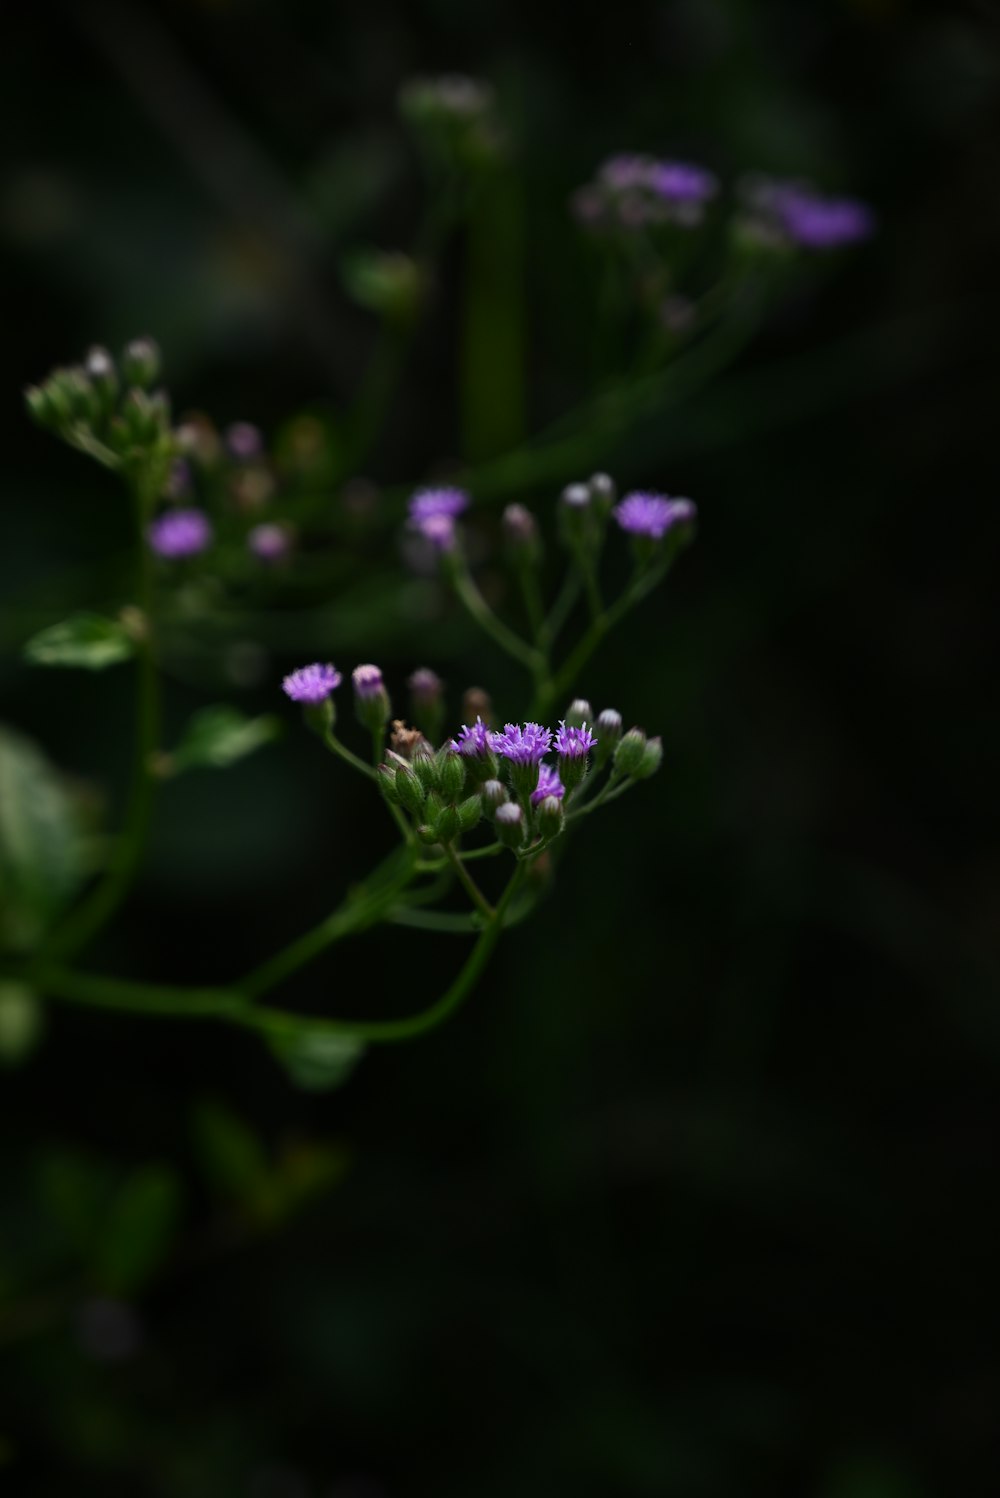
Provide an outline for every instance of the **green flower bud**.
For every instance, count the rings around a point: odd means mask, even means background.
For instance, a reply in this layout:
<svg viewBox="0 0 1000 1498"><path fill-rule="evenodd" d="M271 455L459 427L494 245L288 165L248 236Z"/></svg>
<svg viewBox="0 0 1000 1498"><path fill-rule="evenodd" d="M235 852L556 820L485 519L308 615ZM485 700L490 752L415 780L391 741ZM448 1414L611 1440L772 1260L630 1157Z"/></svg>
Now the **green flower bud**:
<svg viewBox="0 0 1000 1498"><path fill-rule="evenodd" d="M641 780L647 779L658 771L662 763L663 754L662 741L658 736L648 740L645 749L642 760L639 767L634 773L635 778Z"/></svg>
<svg viewBox="0 0 1000 1498"><path fill-rule="evenodd" d="M85 370L98 395L105 414L110 413L117 395L119 387L118 373L111 355L108 350L100 346L93 346L88 352L85 361Z"/></svg>
<svg viewBox="0 0 1000 1498"><path fill-rule="evenodd" d="M45 387L30 386L25 389L24 396L29 413L38 425L51 430L59 425L57 417L52 405L49 393Z"/></svg>
<svg viewBox="0 0 1000 1498"><path fill-rule="evenodd" d="M393 804L398 804L400 799L396 787L397 767L384 763L378 766L376 772L380 789L387 800Z"/></svg>
<svg viewBox="0 0 1000 1498"><path fill-rule="evenodd" d="M613 479L608 474L599 472L592 475L588 482L588 486L593 504L598 513L606 517L610 512L617 497L617 489Z"/></svg>
<svg viewBox="0 0 1000 1498"><path fill-rule="evenodd" d="M498 839L504 846L514 849L521 847L524 836L524 817L520 806L515 802L510 801L498 807L495 819L495 828Z"/></svg>
<svg viewBox="0 0 1000 1498"><path fill-rule="evenodd" d="M126 383L140 389L147 389L158 379L161 368L161 355L157 343L148 336L131 341L123 352L121 362L122 373Z"/></svg>
<svg viewBox="0 0 1000 1498"><path fill-rule="evenodd" d="M435 846L438 842L438 837L433 827L427 824L423 824L417 827L417 835L421 842L427 846Z"/></svg>
<svg viewBox="0 0 1000 1498"><path fill-rule="evenodd" d="M472 831L481 819L483 807L481 797L477 795L473 795L462 801L456 808L462 834Z"/></svg>
<svg viewBox="0 0 1000 1498"><path fill-rule="evenodd" d="M575 699L568 708L564 719L565 727L580 727L593 724L593 713L590 703L584 699Z"/></svg>
<svg viewBox="0 0 1000 1498"><path fill-rule="evenodd" d="M617 747L614 757L615 768L623 774L633 776L640 770L646 750L647 742L644 732L637 728L633 728L624 735Z"/></svg>
<svg viewBox="0 0 1000 1498"><path fill-rule="evenodd" d="M323 738L332 730L335 720L335 709L332 697L328 697L319 703L307 704L303 706L303 719L307 726Z"/></svg>
<svg viewBox="0 0 1000 1498"><path fill-rule="evenodd" d="M559 798L552 796L547 796L539 804L536 811L537 824L542 837L547 841L559 835L563 830L565 818L562 802Z"/></svg>
<svg viewBox="0 0 1000 1498"><path fill-rule="evenodd" d="M449 748L445 748L437 755L438 784L443 795L449 800L453 802L460 797L465 786L466 774L466 764L462 756Z"/></svg>
<svg viewBox="0 0 1000 1498"><path fill-rule="evenodd" d="M622 737L622 717L615 709L606 709L601 712L594 726L598 741L594 751L596 764L599 769L606 763L613 753Z"/></svg>
<svg viewBox="0 0 1000 1498"><path fill-rule="evenodd" d="M499 806L509 801L509 793L505 785L497 779L490 779L483 784L481 795L483 805L488 812L495 812Z"/></svg>
<svg viewBox="0 0 1000 1498"><path fill-rule="evenodd" d="M414 815L422 815L425 799L425 789L418 775L410 765L400 764L395 769L395 791L401 805Z"/></svg>
<svg viewBox="0 0 1000 1498"><path fill-rule="evenodd" d="M432 824L437 840L443 843L450 843L458 833L461 825L458 811L455 807L448 805L443 807Z"/></svg>
<svg viewBox="0 0 1000 1498"><path fill-rule="evenodd" d="M411 763L414 772L426 792L440 790L439 779L439 762L433 752L422 751L414 753Z"/></svg>

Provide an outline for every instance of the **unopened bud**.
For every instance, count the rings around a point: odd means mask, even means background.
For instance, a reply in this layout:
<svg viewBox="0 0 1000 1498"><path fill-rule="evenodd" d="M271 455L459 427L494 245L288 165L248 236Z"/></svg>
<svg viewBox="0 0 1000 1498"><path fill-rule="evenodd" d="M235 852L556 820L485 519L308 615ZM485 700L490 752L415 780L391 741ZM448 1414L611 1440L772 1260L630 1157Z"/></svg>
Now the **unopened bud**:
<svg viewBox="0 0 1000 1498"><path fill-rule="evenodd" d="M593 713L590 703L583 699L575 699L570 705L565 715L564 722L566 727L573 727L580 728L593 722Z"/></svg>
<svg viewBox="0 0 1000 1498"><path fill-rule="evenodd" d="M586 484L569 484L561 493L559 507L559 520L560 534L563 542L572 548L579 548L592 540L594 525L590 490Z"/></svg>
<svg viewBox="0 0 1000 1498"><path fill-rule="evenodd" d="M465 723L474 724L480 717L482 721L488 728L492 722L492 701L489 694L483 689L479 687L469 687L463 695L462 708L462 718Z"/></svg>
<svg viewBox="0 0 1000 1498"><path fill-rule="evenodd" d="M613 709L605 709L599 715L594 726L598 741L595 750L595 761L598 767L602 767L611 756L621 739L623 726L621 714Z"/></svg>
<svg viewBox="0 0 1000 1498"><path fill-rule="evenodd" d="M454 806L446 805L440 811L432 824L437 840L443 843L450 843L460 831L460 821L459 814Z"/></svg>
<svg viewBox="0 0 1000 1498"><path fill-rule="evenodd" d="M539 830L543 838L547 841L559 835L563 829L565 816L561 799L554 796L546 796L538 805L536 813Z"/></svg>
<svg viewBox="0 0 1000 1498"><path fill-rule="evenodd" d="M662 763L663 755L662 740L657 736L647 741L643 757L639 767L634 773L635 778L642 780L649 778L658 771Z"/></svg>
<svg viewBox="0 0 1000 1498"><path fill-rule="evenodd" d="M374 734L380 732L390 717L391 707L380 668L366 663L355 668L352 674L355 702L355 709L358 720Z"/></svg>
<svg viewBox="0 0 1000 1498"><path fill-rule="evenodd" d="M396 768L384 762L377 767L376 774L381 791L387 800L397 805L400 799L396 788Z"/></svg>
<svg viewBox="0 0 1000 1498"><path fill-rule="evenodd" d="M407 683L410 694L411 708L413 719L430 740L435 741L440 737L443 709L443 683L438 675L431 669L424 667L413 671Z"/></svg>
<svg viewBox="0 0 1000 1498"><path fill-rule="evenodd" d="M119 383L117 371L111 355L105 347L95 345L89 350L85 360L85 369L88 376L108 404L112 401L117 393Z"/></svg>
<svg viewBox="0 0 1000 1498"><path fill-rule="evenodd" d="M617 496L617 488L612 478L606 473L600 472L592 475L587 483L594 506L602 515L607 515L613 506Z"/></svg>
<svg viewBox="0 0 1000 1498"><path fill-rule="evenodd" d="M481 796L473 795L462 801L456 808L462 833L470 832L475 828L481 818L483 810Z"/></svg>
<svg viewBox="0 0 1000 1498"><path fill-rule="evenodd" d="M439 761L433 752L422 751L414 754L411 763L415 774L426 792L435 791L439 788ZM429 744L426 749L431 750Z"/></svg>
<svg viewBox="0 0 1000 1498"><path fill-rule="evenodd" d="M460 796L465 786L466 774L466 765L462 756L448 747L438 753L438 784L443 795L449 800L453 802Z"/></svg>
<svg viewBox="0 0 1000 1498"><path fill-rule="evenodd" d="M614 759L615 768L624 774L634 776L641 767L647 746L646 736L641 729L633 728L623 736L616 749Z"/></svg>
<svg viewBox="0 0 1000 1498"><path fill-rule="evenodd" d="M131 341L123 351L121 363L122 371L126 383L145 390L154 383L159 376L161 368L161 357L158 345L152 338L144 337Z"/></svg>
<svg viewBox="0 0 1000 1498"><path fill-rule="evenodd" d="M502 523L505 538L512 551L520 559L535 561L540 557L541 547L538 526L534 516L524 505L514 503L507 506L503 512Z"/></svg>
<svg viewBox="0 0 1000 1498"><path fill-rule="evenodd" d="M50 429L59 425L58 420L47 390L43 387L29 386L24 391L26 404L30 415L40 426Z"/></svg>
<svg viewBox="0 0 1000 1498"><path fill-rule="evenodd" d="M523 841L524 819L520 806L516 802L508 801L497 808L495 819L495 827L498 839L506 847L517 849Z"/></svg>
<svg viewBox="0 0 1000 1498"><path fill-rule="evenodd" d="M425 797L425 789L413 768L406 764L398 764L395 769L394 786L398 800L405 809L415 815L422 814Z"/></svg>
<svg viewBox="0 0 1000 1498"><path fill-rule="evenodd" d="M493 812L500 806L508 802L510 798L506 786L500 781L496 779L489 779L482 785L481 794L483 803L487 810Z"/></svg>

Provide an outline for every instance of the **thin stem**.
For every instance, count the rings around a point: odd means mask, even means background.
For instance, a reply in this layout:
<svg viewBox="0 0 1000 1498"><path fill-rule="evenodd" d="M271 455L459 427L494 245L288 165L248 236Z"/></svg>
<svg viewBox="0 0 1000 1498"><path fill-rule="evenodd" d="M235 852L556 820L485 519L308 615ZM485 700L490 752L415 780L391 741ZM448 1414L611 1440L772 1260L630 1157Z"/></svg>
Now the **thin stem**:
<svg viewBox="0 0 1000 1498"><path fill-rule="evenodd" d="M394 852L371 875L366 886L362 886L337 910L244 977L234 987L253 1000L273 988L332 944L377 922L411 880L416 869L416 858L411 848Z"/></svg>
<svg viewBox="0 0 1000 1498"><path fill-rule="evenodd" d="M488 902L464 864L459 857L451 843L445 843L444 847L446 856L451 864L464 888L478 911L489 921L493 919L495 914L493 907Z"/></svg>
<svg viewBox="0 0 1000 1498"><path fill-rule="evenodd" d="M376 771L350 750L337 738L332 729L327 729L323 734L323 741L328 749L356 770L373 780L377 780Z"/></svg>
<svg viewBox="0 0 1000 1498"><path fill-rule="evenodd" d="M525 665L530 672L536 674L545 667L544 658L539 651L525 641L498 618L483 597L462 560L456 558L449 574L457 596L471 616L484 632L507 653Z"/></svg>
<svg viewBox="0 0 1000 1498"><path fill-rule="evenodd" d="M82 949L110 919L130 889L142 856L150 824L156 781L152 766L160 731L160 693L153 642L153 555L146 542L146 528L155 498L144 474L132 482L137 533L136 579L138 606L145 626L137 645L136 718L132 780L123 828L106 874L48 942L48 953L64 959Z"/></svg>

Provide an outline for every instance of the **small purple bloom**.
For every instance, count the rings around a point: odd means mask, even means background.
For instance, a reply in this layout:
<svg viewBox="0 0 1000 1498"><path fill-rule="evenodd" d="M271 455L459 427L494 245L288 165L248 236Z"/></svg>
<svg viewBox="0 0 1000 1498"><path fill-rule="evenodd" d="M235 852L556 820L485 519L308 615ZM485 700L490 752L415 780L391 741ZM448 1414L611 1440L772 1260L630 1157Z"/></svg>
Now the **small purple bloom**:
<svg viewBox="0 0 1000 1498"><path fill-rule="evenodd" d="M224 433L225 444L231 456L240 461L250 461L260 456L263 450L263 442L259 429L250 423L241 421L231 424Z"/></svg>
<svg viewBox="0 0 1000 1498"><path fill-rule="evenodd" d="M718 188L717 178L710 172L699 165L669 161L658 161L651 164L647 178L647 184L653 193L671 202L690 202L701 203L714 196Z"/></svg>
<svg viewBox="0 0 1000 1498"><path fill-rule="evenodd" d="M561 756L577 759L586 757L596 745L597 739L585 723L578 727L574 726L567 727L562 721L555 737L556 752Z"/></svg>
<svg viewBox="0 0 1000 1498"><path fill-rule="evenodd" d="M485 755L491 747L490 742L490 732L481 717L477 717L476 722L470 727L464 724L457 738L450 741L450 746L454 751L466 756L472 757Z"/></svg>
<svg viewBox="0 0 1000 1498"><path fill-rule="evenodd" d="M430 668L423 667L415 669L408 679L407 686L415 699L422 702L436 704L440 699L444 685L440 677Z"/></svg>
<svg viewBox="0 0 1000 1498"><path fill-rule="evenodd" d="M456 540L455 522L451 516L443 513L429 515L422 519L414 520L414 529L439 553L451 552L455 548Z"/></svg>
<svg viewBox="0 0 1000 1498"><path fill-rule="evenodd" d="M380 668L371 664L362 664L355 668L352 674L354 689L359 699L363 700L371 700L379 696L384 690L383 677Z"/></svg>
<svg viewBox="0 0 1000 1498"><path fill-rule="evenodd" d="M287 531L282 526L272 523L263 523L252 528L247 537L247 547L254 556L262 562L271 563L283 560L289 554L290 542Z"/></svg>
<svg viewBox="0 0 1000 1498"><path fill-rule="evenodd" d="M792 190L778 200L778 216L784 230L792 240L807 249L833 249L868 238L874 232L874 216L865 203L849 198L826 198L804 191Z"/></svg>
<svg viewBox="0 0 1000 1498"><path fill-rule="evenodd" d="M544 763L539 766L539 776L537 788L531 793L530 800L532 805L536 806L547 797L554 797L559 800L563 798L565 790L557 770L550 765Z"/></svg>
<svg viewBox="0 0 1000 1498"><path fill-rule="evenodd" d="M207 516L200 511L190 507L165 511L148 526L147 537L150 547L158 556L169 559L180 559L198 554L208 547L212 538L212 528Z"/></svg>
<svg viewBox="0 0 1000 1498"><path fill-rule="evenodd" d="M408 508L410 519L418 525L433 517L443 516L454 520L468 508L470 502L468 494L463 490L453 487L423 488L415 492L409 501Z"/></svg>
<svg viewBox="0 0 1000 1498"><path fill-rule="evenodd" d="M634 536L660 540L674 524L692 519L697 511L694 504L687 498L672 498L665 495L638 491L626 495L613 511L615 518L622 530Z"/></svg>
<svg viewBox="0 0 1000 1498"><path fill-rule="evenodd" d="M310 705L315 705L326 700L341 683L342 677L332 664L314 663L298 669L285 677L282 684L283 690L291 700Z"/></svg>
<svg viewBox="0 0 1000 1498"><path fill-rule="evenodd" d="M520 806L515 802L509 801L503 803L496 808L495 818L498 825L513 828L518 827L524 818Z"/></svg>
<svg viewBox="0 0 1000 1498"><path fill-rule="evenodd" d="M513 763L524 765L538 765L551 746L553 735L551 730L537 723L527 722L522 729L518 724L506 723L503 732L490 732L488 736L489 747Z"/></svg>

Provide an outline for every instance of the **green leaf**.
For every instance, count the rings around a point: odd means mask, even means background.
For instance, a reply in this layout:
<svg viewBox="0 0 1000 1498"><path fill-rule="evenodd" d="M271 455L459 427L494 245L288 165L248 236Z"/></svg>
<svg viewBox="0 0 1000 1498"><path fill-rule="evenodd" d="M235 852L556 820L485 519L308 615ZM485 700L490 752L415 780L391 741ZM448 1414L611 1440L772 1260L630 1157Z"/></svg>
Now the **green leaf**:
<svg viewBox="0 0 1000 1498"><path fill-rule="evenodd" d="M36 665L102 670L130 658L135 650L134 641L120 622L96 614L80 613L47 628L27 642L24 648L25 659Z"/></svg>
<svg viewBox="0 0 1000 1498"><path fill-rule="evenodd" d="M137 1170L116 1193L96 1246L94 1270L103 1288L112 1295L131 1296L143 1288L167 1255L176 1229L181 1207L181 1187L175 1172L163 1165L151 1164Z"/></svg>
<svg viewBox="0 0 1000 1498"><path fill-rule="evenodd" d="M44 1021L43 1006L33 990L22 984L11 982L0 982L0 1067L15 1067L30 1055L41 1037Z"/></svg>
<svg viewBox="0 0 1000 1498"><path fill-rule="evenodd" d="M277 718L271 716L247 717L237 709L227 705L216 705L201 710L191 719L181 743L170 756L170 765L174 772L200 767L225 768L276 738L282 729Z"/></svg>
<svg viewBox="0 0 1000 1498"><path fill-rule="evenodd" d="M276 1206L271 1169L265 1152L256 1136L245 1122L220 1102L201 1103L194 1112L193 1128L199 1161L210 1183L221 1196L235 1202L257 1220L267 1221L275 1215Z"/></svg>
<svg viewBox="0 0 1000 1498"><path fill-rule="evenodd" d="M347 1082L367 1047L364 1042L349 1036L318 1029L312 1030L304 1029L290 1032L280 1032L268 1037L272 1051L282 1064L293 1082L300 1088L310 1091L331 1091Z"/></svg>
<svg viewBox="0 0 1000 1498"><path fill-rule="evenodd" d="M55 770L34 743L10 730L0 728L0 948L25 950L36 944L57 914L67 906L83 875L82 848L73 805Z"/></svg>

